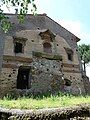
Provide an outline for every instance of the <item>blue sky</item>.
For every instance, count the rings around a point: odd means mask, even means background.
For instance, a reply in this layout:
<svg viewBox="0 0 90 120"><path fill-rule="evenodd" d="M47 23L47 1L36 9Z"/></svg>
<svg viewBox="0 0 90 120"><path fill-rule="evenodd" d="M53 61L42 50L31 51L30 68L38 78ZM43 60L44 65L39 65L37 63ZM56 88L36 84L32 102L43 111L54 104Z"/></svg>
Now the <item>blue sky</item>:
<svg viewBox="0 0 90 120"><path fill-rule="evenodd" d="M38 11L38 13L45 13L50 17L56 21L69 30L79 37L82 40L78 43L80 44L84 43L86 44L90 44L90 26L89 28L90 24L90 14L89 16L90 12L90 0L36 0Z"/></svg>
<svg viewBox="0 0 90 120"><path fill-rule="evenodd" d="M37 13L41 13L41 14L45 13L50 17L56 21L64 27L73 33L82 40L77 44L82 44L82 43L86 44L90 44L90 0L34 0L36 1L37 9L38 7ZM90 72L89 74L90 68L90 67L87 67L87 74L90 78ZM3 8L4 12L8 13L9 12L5 7L4 5ZM13 14L14 10L13 12L12 8L10 12L12 12Z"/></svg>

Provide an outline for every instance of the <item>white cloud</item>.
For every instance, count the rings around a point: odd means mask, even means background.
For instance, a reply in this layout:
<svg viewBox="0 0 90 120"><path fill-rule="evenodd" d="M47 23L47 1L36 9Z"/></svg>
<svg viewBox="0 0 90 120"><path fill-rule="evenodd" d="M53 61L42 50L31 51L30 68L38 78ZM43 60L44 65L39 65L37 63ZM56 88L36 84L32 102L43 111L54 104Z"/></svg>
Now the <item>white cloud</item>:
<svg viewBox="0 0 90 120"><path fill-rule="evenodd" d="M46 7L44 7L42 6L47 6L49 9L50 7L50 2L52 1L48 0L35 0L35 3L37 7L37 13L43 14L41 13L47 13L47 11ZM1 7L3 11L4 9L4 13L15 13L14 7L15 9L15 7L10 6L9 10L6 5L4 5L2 6ZM32 5L30 3L29 8L29 9L28 13L31 14Z"/></svg>
<svg viewBox="0 0 90 120"><path fill-rule="evenodd" d="M81 33L81 28L82 26L80 22L79 21L75 21L65 20L60 20L59 23L61 25L64 27L77 36L80 37Z"/></svg>
<svg viewBox="0 0 90 120"><path fill-rule="evenodd" d="M5 13L15 13L14 7L11 6L9 7L5 5L1 6L1 8L4 12Z"/></svg>
<svg viewBox="0 0 90 120"><path fill-rule="evenodd" d="M90 33L86 32L83 32L81 36L83 40L84 39L87 39L89 42L90 39ZM90 44L90 43L89 43L89 44Z"/></svg>
<svg viewBox="0 0 90 120"><path fill-rule="evenodd" d="M47 13L47 8L50 8L50 2L51 2L51 0L35 0L35 2L37 7L37 13L43 14L42 13ZM45 6L47 6L47 8ZM43 7L44 6L44 7Z"/></svg>
<svg viewBox="0 0 90 120"><path fill-rule="evenodd" d="M82 24L80 21L64 20L58 20L60 21L56 21L68 30L74 34L82 40L79 42L80 44L85 43L86 44L90 44L90 33L85 31L84 28L83 22Z"/></svg>
<svg viewBox="0 0 90 120"><path fill-rule="evenodd" d="M90 62L86 68L86 73L89 78L90 81Z"/></svg>

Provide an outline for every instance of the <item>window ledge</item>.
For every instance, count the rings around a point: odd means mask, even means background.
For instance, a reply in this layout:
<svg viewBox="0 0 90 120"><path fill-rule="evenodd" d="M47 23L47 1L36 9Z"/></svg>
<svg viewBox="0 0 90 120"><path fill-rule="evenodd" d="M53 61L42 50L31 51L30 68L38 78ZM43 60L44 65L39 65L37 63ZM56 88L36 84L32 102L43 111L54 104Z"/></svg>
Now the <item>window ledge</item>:
<svg viewBox="0 0 90 120"><path fill-rule="evenodd" d="M57 55L48 53L45 53L33 51L33 55L34 57L45 58L51 60L58 60L62 61L62 56L61 55Z"/></svg>

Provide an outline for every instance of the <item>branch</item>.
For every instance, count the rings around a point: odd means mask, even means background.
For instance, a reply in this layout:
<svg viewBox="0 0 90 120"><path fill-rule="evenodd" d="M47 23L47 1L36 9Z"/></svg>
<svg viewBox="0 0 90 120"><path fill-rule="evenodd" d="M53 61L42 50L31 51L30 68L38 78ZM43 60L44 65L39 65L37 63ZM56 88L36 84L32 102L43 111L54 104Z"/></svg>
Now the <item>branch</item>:
<svg viewBox="0 0 90 120"><path fill-rule="evenodd" d="M34 2L34 0L0 0L2 1L0 7L0 25L2 29L5 33L7 33L11 26L11 22L9 21L8 17L4 16L6 15L4 14L2 8L1 10L1 6L6 5L6 6L9 10L10 7L14 7L14 10L18 12L16 13L19 14L18 17L19 22L22 22L20 23L24 22L25 18L26 13L27 14L29 6L30 3L32 7L31 10L31 11L35 16L37 9L37 8ZM17 6L17 10L16 8Z"/></svg>

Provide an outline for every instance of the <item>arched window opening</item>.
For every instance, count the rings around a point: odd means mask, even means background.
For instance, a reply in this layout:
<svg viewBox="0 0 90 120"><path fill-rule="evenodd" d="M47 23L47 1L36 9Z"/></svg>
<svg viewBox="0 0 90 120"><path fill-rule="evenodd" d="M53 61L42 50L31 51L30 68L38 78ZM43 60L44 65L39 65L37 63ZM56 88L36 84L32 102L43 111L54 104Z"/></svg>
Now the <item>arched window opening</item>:
<svg viewBox="0 0 90 120"><path fill-rule="evenodd" d="M52 53L52 49L51 44L46 42L46 43L43 44L43 48L44 52L48 53Z"/></svg>
<svg viewBox="0 0 90 120"><path fill-rule="evenodd" d="M14 52L15 54L20 53L24 53L24 47L26 44L27 38L17 37L18 36L13 36L14 49Z"/></svg>

